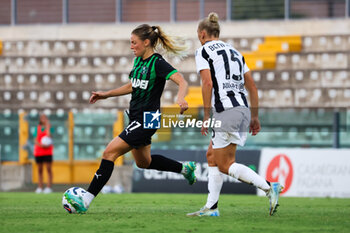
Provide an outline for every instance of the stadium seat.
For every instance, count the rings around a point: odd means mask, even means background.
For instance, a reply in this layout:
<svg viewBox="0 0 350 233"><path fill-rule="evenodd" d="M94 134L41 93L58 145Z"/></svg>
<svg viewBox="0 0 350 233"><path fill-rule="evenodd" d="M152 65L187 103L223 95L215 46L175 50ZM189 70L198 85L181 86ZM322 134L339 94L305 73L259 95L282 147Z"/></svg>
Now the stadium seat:
<svg viewBox="0 0 350 233"><path fill-rule="evenodd" d="M67 44L67 49L71 51L76 49L74 48L76 47L74 42L72 41L68 41Z"/></svg>
<svg viewBox="0 0 350 233"><path fill-rule="evenodd" d="M24 43L22 41L18 41L16 44L16 47L18 51L23 51L24 47Z"/></svg>
<svg viewBox="0 0 350 233"><path fill-rule="evenodd" d="M24 59L22 58L17 58L16 61L16 66L19 68L23 66L24 64Z"/></svg>
<svg viewBox="0 0 350 233"><path fill-rule="evenodd" d="M4 81L3 86L7 85L5 86L11 85L12 81L12 76L8 74L6 75L4 75L4 79L2 80L1 78L1 81Z"/></svg>
<svg viewBox="0 0 350 233"><path fill-rule="evenodd" d="M88 58L86 57L82 57L80 60L80 66L85 67L89 64Z"/></svg>
<svg viewBox="0 0 350 233"><path fill-rule="evenodd" d="M202 90L201 87L189 87L188 93L185 99L189 104L189 107L198 107L203 106L202 94Z"/></svg>
<svg viewBox="0 0 350 233"><path fill-rule="evenodd" d="M106 64L109 66L113 66L115 63L115 61L113 57L108 57L106 60Z"/></svg>
<svg viewBox="0 0 350 233"><path fill-rule="evenodd" d="M82 74L81 77L81 82L85 84L90 82L90 76L87 74Z"/></svg>
<svg viewBox="0 0 350 233"><path fill-rule="evenodd" d="M278 54L276 69L280 70L289 69L311 69L309 68L316 69L346 69L348 66L349 54L342 52L315 52L311 54L306 52L300 53L282 53ZM308 62L312 59L312 63Z"/></svg>
<svg viewBox="0 0 350 233"><path fill-rule="evenodd" d="M6 51L6 52L11 50L12 49L12 45L11 42L7 41L5 42L1 41L2 50Z"/></svg>
<svg viewBox="0 0 350 233"><path fill-rule="evenodd" d="M87 101L86 102L90 99L91 93L87 91L83 91L82 96L83 101Z"/></svg>
<svg viewBox="0 0 350 233"><path fill-rule="evenodd" d="M55 58L54 61L55 66L59 68L62 67L63 63L62 58Z"/></svg>
<svg viewBox="0 0 350 233"><path fill-rule="evenodd" d="M246 37L244 38L222 38L222 39L224 42L232 44L237 50L243 52L257 50L255 49L259 46L257 45L260 44L263 42L264 38L262 37ZM194 47L196 48L200 47L198 46Z"/></svg>
<svg viewBox="0 0 350 233"><path fill-rule="evenodd" d="M248 67L253 70L267 69L271 69L275 68L276 64L276 54L282 52L300 52L302 48L301 36L266 36L263 43L257 45L256 51L251 52L247 53L243 53L243 57L244 56L247 63ZM285 63L283 57L279 58L279 62Z"/></svg>
<svg viewBox="0 0 350 233"><path fill-rule="evenodd" d="M115 83L116 81L116 75L114 74L108 74L108 75L107 79L109 83Z"/></svg>
<svg viewBox="0 0 350 233"><path fill-rule="evenodd" d="M327 51L349 51L350 47L350 43L348 43L348 35L329 35L325 36L307 36L303 37L303 46L304 44L303 50L307 52L313 52L318 51L322 52Z"/></svg>

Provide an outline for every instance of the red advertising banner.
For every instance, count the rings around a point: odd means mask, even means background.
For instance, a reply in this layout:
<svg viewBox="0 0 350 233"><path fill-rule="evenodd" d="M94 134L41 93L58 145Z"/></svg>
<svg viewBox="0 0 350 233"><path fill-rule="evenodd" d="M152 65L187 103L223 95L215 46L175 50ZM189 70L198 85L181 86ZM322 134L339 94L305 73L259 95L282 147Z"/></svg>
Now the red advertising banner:
<svg viewBox="0 0 350 233"><path fill-rule="evenodd" d="M337 197L341 198L350 197L350 150L340 149L287 149L279 148L277 149L262 149L261 154L259 168L259 173L269 181L274 182L279 182L285 187L280 196L307 197ZM265 195L263 191L258 191L258 195Z"/></svg>

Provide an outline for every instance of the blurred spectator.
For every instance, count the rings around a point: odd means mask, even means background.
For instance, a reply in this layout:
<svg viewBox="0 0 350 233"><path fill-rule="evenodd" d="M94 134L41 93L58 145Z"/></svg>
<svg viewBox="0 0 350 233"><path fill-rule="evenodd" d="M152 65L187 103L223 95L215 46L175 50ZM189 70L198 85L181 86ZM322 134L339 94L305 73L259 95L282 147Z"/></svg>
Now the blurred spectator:
<svg viewBox="0 0 350 233"><path fill-rule="evenodd" d="M53 174L52 176L53 147L53 142L51 136L50 122L46 115L41 114L39 118L39 123L36 129L34 136L35 137L34 154L35 160L37 164L38 170L38 187L35 192L38 193L51 193L52 191L51 187ZM44 164L48 174L48 178L47 187L43 190L43 174Z"/></svg>

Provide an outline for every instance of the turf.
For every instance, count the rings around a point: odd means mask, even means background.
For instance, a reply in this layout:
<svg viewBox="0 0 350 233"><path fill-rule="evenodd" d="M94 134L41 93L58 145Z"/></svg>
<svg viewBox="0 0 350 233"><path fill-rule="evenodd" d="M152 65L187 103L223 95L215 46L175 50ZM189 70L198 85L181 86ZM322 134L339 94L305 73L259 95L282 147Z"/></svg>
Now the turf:
<svg viewBox="0 0 350 233"><path fill-rule="evenodd" d="M202 194L112 194L100 195L95 199L87 213L83 215L73 214L68 214L61 205L62 193L45 194L2 192L0 196L0 233L51 232L66 232L70 233L77 232L102 232L188 232L255 232L259 233L266 232L294 232L298 233L313 232L350 232L350 199L310 198L280 198L280 206L275 216L268 216L268 198L249 195L222 195L220 199L220 217L187 217L186 213L196 211L205 203L206 195Z"/></svg>

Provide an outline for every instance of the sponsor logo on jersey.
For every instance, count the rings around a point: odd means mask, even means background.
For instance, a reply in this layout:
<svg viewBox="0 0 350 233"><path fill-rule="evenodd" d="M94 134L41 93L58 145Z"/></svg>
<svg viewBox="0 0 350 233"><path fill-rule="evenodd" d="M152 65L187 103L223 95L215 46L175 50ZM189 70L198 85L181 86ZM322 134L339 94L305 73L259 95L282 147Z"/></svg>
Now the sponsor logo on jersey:
<svg viewBox="0 0 350 233"><path fill-rule="evenodd" d="M149 80L148 82L148 80L144 80L132 78L131 80L132 82L132 87L134 88L138 88L138 87L142 89L147 89L148 85Z"/></svg>
<svg viewBox="0 0 350 233"><path fill-rule="evenodd" d="M223 89L236 89L242 91L244 91L244 85L243 83L239 83L225 82L227 83L223 83Z"/></svg>
<svg viewBox="0 0 350 233"><path fill-rule="evenodd" d="M148 67L147 66L143 66L140 72L143 76L144 75L147 74L148 70Z"/></svg>

